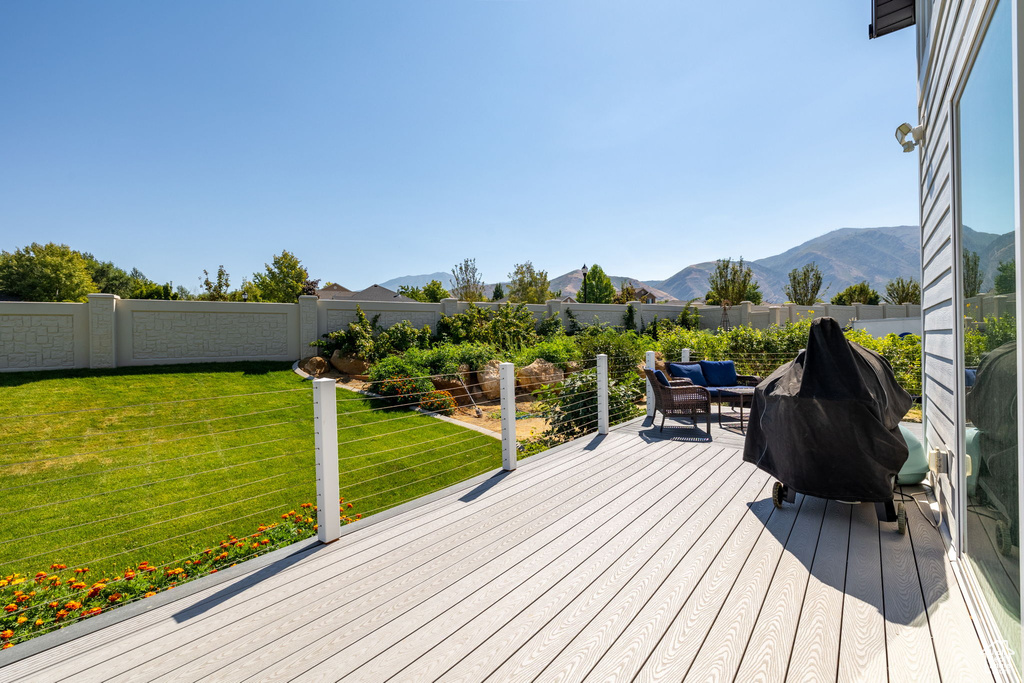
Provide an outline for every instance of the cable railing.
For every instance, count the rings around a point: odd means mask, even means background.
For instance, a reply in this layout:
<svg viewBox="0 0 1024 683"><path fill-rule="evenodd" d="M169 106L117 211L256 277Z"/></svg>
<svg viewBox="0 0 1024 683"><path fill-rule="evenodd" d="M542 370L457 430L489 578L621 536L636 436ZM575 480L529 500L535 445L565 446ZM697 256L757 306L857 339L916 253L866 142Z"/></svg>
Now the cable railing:
<svg viewBox="0 0 1024 683"><path fill-rule="evenodd" d="M494 381L461 371L459 386L468 396L457 417L474 423L471 429L446 417L449 407L430 409L427 400L452 379L452 373L427 376L435 389L413 384L394 395L364 394L339 391L334 379L314 379L312 388L181 398L66 411L45 411L0 417L0 489L6 504L0 508L0 609L17 621L8 643L23 640L19 628L38 635L278 548L306 539L334 540L342 526L498 468L513 469L523 455L516 438L516 422L532 427L542 447L596 433L639 414L637 360L626 355L578 360L563 365L558 376L517 384L513 364L502 365L495 399Z"/></svg>

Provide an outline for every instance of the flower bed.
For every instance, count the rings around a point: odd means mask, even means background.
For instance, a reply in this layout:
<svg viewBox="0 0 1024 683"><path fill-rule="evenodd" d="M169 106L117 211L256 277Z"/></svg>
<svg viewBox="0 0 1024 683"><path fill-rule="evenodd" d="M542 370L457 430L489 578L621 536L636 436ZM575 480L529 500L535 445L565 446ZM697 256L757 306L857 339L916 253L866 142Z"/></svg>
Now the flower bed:
<svg viewBox="0 0 1024 683"><path fill-rule="evenodd" d="M99 614L124 604L147 598L196 578L214 573L284 546L313 536L316 532L316 506L305 502L299 509L282 514L280 521L259 526L254 534L242 537L230 536L214 546L183 560L157 566L146 561L127 567L118 575L109 575L97 580L89 577L89 567L69 568L62 564L51 564L48 571L40 571L31 576L12 574L0 579L0 649L11 648L15 644ZM341 524L350 524L363 516L351 512L353 505L342 498L340 504Z"/></svg>

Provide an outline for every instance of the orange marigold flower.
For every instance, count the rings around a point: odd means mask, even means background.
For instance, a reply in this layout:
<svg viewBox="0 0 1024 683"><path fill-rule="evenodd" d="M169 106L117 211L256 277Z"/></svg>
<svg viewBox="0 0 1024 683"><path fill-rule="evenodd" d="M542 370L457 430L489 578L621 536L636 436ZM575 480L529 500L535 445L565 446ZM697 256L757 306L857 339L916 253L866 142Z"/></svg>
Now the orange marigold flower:
<svg viewBox="0 0 1024 683"><path fill-rule="evenodd" d="M42 626L44 623L45 622L41 619L37 619L34 624L36 626Z"/></svg>
<svg viewBox="0 0 1024 683"><path fill-rule="evenodd" d="M58 611L56 615L55 616L55 620L61 620L67 617L68 613L67 611L62 609L62 610Z"/></svg>
<svg viewBox="0 0 1024 683"><path fill-rule="evenodd" d="M22 615L23 616L19 616L17 620L17 624L22 624L28 621L28 619L26 616Z"/></svg>
<svg viewBox="0 0 1024 683"><path fill-rule="evenodd" d="M283 519L288 519L289 517L289 513L285 513L281 515L282 520Z"/></svg>
<svg viewBox="0 0 1024 683"><path fill-rule="evenodd" d="M353 507L353 503L349 503L345 506L350 509Z"/></svg>
<svg viewBox="0 0 1024 683"><path fill-rule="evenodd" d="M216 569L212 569L211 568L210 573L216 573L219 571Z"/></svg>
<svg viewBox="0 0 1024 683"><path fill-rule="evenodd" d="M309 503L304 503L300 506L303 508L305 508L307 509L311 507L311 504Z"/></svg>
<svg viewBox="0 0 1024 683"><path fill-rule="evenodd" d="M68 568L63 564L51 564L50 569L56 570L60 570Z"/></svg>
<svg viewBox="0 0 1024 683"><path fill-rule="evenodd" d="M361 513L357 513L359 514L356 514L356 520L361 519Z"/></svg>
<svg viewBox="0 0 1024 683"><path fill-rule="evenodd" d="M146 592L144 595L144 598L148 598L153 596L157 594L156 593L151 591L150 592Z"/></svg>
<svg viewBox="0 0 1024 683"><path fill-rule="evenodd" d="M71 584L72 589L78 590L86 588L86 584L84 582L80 582L76 581Z"/></svg>
<svg viewBox="0 0 1024 683"><path fill-rule="evenodd" d="M123 596L119 593L114 593L108 597L108 601L113 602L118 602L122 597Z"/></svg>
<svg viewBox="0 0 1024 683"><path fill-rule="evenodd" d="M267 539L263 539L259 542L263 545L269 544L271 540Z"/></svg>
<svg viewBox="0 0 1024 683"><path fill-rule="evenodd" d="M130 570L126 570L124 574L124 578L128 580L134 579L136 577L136 573L134 571Z"/></svg>
<svg viewBox="0 0 1024 683"><path fill-rule="evenodd" d="M82 568L77 568L73 571L77 574L83 574L89 571L88 567L80 567Z"/></svg>
<svg viewBox="0 0 1024 683"><path fill-rule="evenodd" d="M49 607L55 609L59 606L59 603L55 601L49 603Z"/></svg>
<svg viewBox="0 0 1024 683"><path fill-rule="evenodd" d="M4 607L4 611L9 613L12 612L16 611L18 609L17 605L12 603L13 604L9 604Z"/></svg>
<svg viewBox="0 0 1024 683"><path fill-rule="evenodd" d="M8 629L7 630L1 631L0 632L0 638L6 639L10 639L14 636L14 632L12 630Z"/></svg>
<svg viewBox="0 0 1024 683"><path fill-rule="evenodd" d="M71 610L79 609L82 603L79 601L70 601L65 604L65 608Z"/></svg>
<svg viewBox="0 0 1024 683"><path fill-rule="evenodd" d="M37 582L41 581L49 575L45 572L40 571L35 575L35 579Z"/></svg>
<svg viewBox="0 0 1024 683"><path fill-rule="evenodd" d="M12 643L6 642L1 645L0 644L0 649L7 649L13 647Z"/></svg>

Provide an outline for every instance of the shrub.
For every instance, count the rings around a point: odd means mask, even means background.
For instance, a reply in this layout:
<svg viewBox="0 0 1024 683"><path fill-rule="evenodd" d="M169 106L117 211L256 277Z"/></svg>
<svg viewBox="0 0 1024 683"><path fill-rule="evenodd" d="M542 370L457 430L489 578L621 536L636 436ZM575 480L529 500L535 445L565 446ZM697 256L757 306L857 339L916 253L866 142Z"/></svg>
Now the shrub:
<svg viewBox="0 0 1024 683"><path fill-rule="evenodd" d="M523 367L540 358L559 366L563 371L568 370L571 362L580 360L582 356L581 352L573 338L561 334L524 348L512 358L517 367Z"/></svg>
<svg viewBox="0 0 1024 683"><path fill-rule="evenodd" d="M537 326L537 332L541 338L547 339L554 336L564 334L565 330L560 315L554 314L547 314Z"/></svg>
<svg viewBox="0 0 1024 683"><path fill-rule="evenodd" d="M322 335L322 339L314 341L310 345L317 348L320 355L328 358L337 350L346 355L352 354L368 360L372 360L374 342L373 337L380 315L375 315L372 320L368 320L360 306L356 307L356 320L348 324L347 329L336 331Z"/></svg>
<svg viewBox="0 0 1024 683"><path fill-rule="evenodd" d="M417 404L422 396L434 390L432 382L425 377L429 374L428 370L406 356L393 355L382 359L373 364L369 370L370 390L383 397L387 403L394 406L401 405Z"/></svg>
<svg viewBox="0 0 1024 683"><path fill-rule="evenodd" d="M465 343L459 344L441 343L430 349L412 349L406 355L410 361L425 368L430 376L445 375L455 376L460 366L465 364L471 370L478 370L486 363L498 355L497 350L485 344L477 343Z"/></svg>
<svg viewBox="0 0 1024 683"><path fill-rule="evenodd" d="M525 304L512 305L507 304L500 307L489 325L490 331L490 338L485 340L503 350L515 350L531 345L537 341L536 323L534 317Z"/></svg>
<svg viewBox="0 0 1024 683"><path fill-rule="evenodd" d="M833 296L830 303L834 305L851 305L858 302L863 304L874 305L880 303L880 297L877 291L870 287L866 281L861 282L850 286Z"/></svg>
<svg viewBox="0 0 1024 683"><path fill-rule="evenodd" d="M408 321L403 321L396 323L386 330L381 332L373 342L373 347L370 357L363 356L368 360L374 360L396 353L403 353L413 348L425 348L429 346L430 340L430 330L428 325L419 331Z"/></svg>
<svg viewBox="0 0 1024 683"><path fill-rule="evenodd" d="M492 312L470 304L465 312L450 316L442 315L438 327L438 339L452 344L471 343L487 343L489 339L489 332L488 328Z"/></svg>
<svg viewBox="0 0 1024 683"><path fill-rule="evenodd" d="M594 369L572 374L560 384L544 388L534 393L540 404L541 412L547 416L548 426L543 435L544 441L550 446L579 437L596 430L597 410L597 374ZM625 383L609 380L609 412L610 424L614 425L639 415L641 410L634 402L634 393Z"/></svg>
<svg viewBox="0 0 1024 683"><path fill-rule="evenodd" d="M988 352L994 350L1006 343L1016 339L1016 320L1014 315L1004 315L1001 317L985 317L984 335Z"/></svg>
<svg viewBox="0 0 1024 683"><path fill-rule="evenodd" d="M622 319L622 324L625 331L636 330L636 310L631 302L627 307Z"/></svg>
<svg viewBox="0 0 1024 683"><path fill-rule="evenodd" d="M441 390L436 390L424 394L420 400L419 407L424 410L450 416L457 409L457 404L450 392Z"/></svg>

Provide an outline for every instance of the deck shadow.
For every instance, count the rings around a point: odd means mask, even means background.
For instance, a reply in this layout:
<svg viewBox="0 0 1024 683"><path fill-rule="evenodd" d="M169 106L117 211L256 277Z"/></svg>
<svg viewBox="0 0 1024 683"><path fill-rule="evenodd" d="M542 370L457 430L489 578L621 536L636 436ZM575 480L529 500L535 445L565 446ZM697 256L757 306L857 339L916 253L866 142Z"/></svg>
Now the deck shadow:
<svg viewBox="0 0 1024 683"><path fill-rule="evenodd" d="M913 534L921 534L921 529L908 530L907 535L899 535L896 522L878 522L873 503L846 504L829 500L813 553L793 552L791 546L800 541L789 531L798 527L807 501L822 499L798 495L796 504L784 503L782 510L774 508L763 525L784 548L785 553L798 559L811 575L823 584L845 595L844 604L852 597L870 605L889 623L904 625L919 625L927 612L928 606L951 598L944 573L933 571L920 571L924 565L938 566L945 562L941 539L915 540ZM849 528L845 553L841 550L828 549L830 530L826 526L832 506L849 507L849 513L841 512L842 526ZM754 515L766 505L774 507L771 496L747 503L748 508ZM796 515L793 524L769 523L778 514ZM913 585L917 598L909 599L895 588ZM911 502L907 507L907 514L920 515ZM898 553L903 561L899 563L891 561ZM894 572L913 572L912 578ZM928 603L922 600L922 596L928 596ZM926 533L939 533L929 529Z"/></svg>
<svg viewBox="0 0 1024 683"><path fill-rule="evenodd" d="M198 617L245 590L257 586L263 581L298 563L307 559L318 550L327 550L331 546L318 544L299 549L246 576L237 582L230 583L208 597L193 605L173 615L173 619L178 623L183 623L193 618Z"/></svg>

